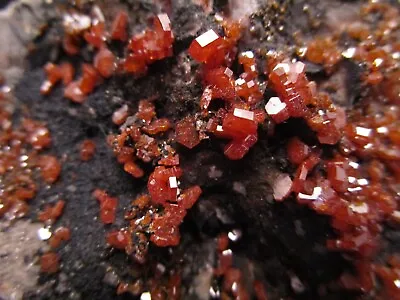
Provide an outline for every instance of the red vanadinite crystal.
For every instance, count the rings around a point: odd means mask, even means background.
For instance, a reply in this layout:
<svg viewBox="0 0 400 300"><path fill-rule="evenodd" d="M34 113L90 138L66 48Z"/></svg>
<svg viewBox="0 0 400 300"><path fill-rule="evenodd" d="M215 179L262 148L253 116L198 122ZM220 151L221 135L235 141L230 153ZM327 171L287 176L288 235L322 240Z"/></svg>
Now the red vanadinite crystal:
<svg viewBox="0 0 400 300"><path fill-rule="evenodd" d="M350 141L360 147L364 147L368 144L372 142L373 142L375 133L373 129L371 128L366 127L362 126L357 126L357 124L352 123L354 124L348 124L345 128L345 132L346 136L350 139Z"/></svg>
<svg viewBox="0 0 400 300"><path fill-rule="evenodd" d="M258 74L256 66L256 62L254 54L252 51L245 51L247 52L242 52L238 57L239 64L241 64L242 65L244 69L244 73L246 73L246 77L250 79L255 79L258 75Z"/></svg>
<svg viewBox="0 0 400 300"><path fill-rule="evenodd" d="M61 200L59 200L54 206L48 205L45 206L45 209L38 214L38 219L43 222L49 222L54 223L61 215L65 206L65 201Z"/></svg>
<svg viewBox="0 0 400 300"><path fill-rule="evenodd" d="M75 70L72 64L67 62L60 64L60 67L59 67L62 74L62 78L64 86L65 85L67 85L72 82L73 78L74 78Z"/></svg>
<svg viewBox="0 0 400 300"><path fill-rule="evenodd" d="M174 300L178 300L182 298L181 295L182 280L180 274L172 274L168 281L167 291L168 299Z"/></svg>
<svg viewBox="0 0 400 300"><path fill-rule="evenodd" d="M400 104L400 71L396 71L389 73L387 76L387 78L382 84L383 87L382 90L387 99L392 103L398 105Z"/></svg>
<svg viewBox="0 0 400 300"><path fill-rule="evenodd" d="M210 65L215 66L221 65L225 58L227 52L227 48L226 41L217 34L214 30L210 29L210 30L204 33L195 39L191 44L189 48L189 53L196 61Z"/></svg>
<svg viewBox="0 0 400 300"><path fill-rule="evenodd" d="M123 61L122 64L123 70L128 73L138 74L142 74L146 73L147 69L146 61L145 61L144 57L140 54L133 53L129 53Z"/></svg>
<svg viewBox="0 0 400 300"><path fill-rule="evenodd" d="M44 254L43 254L40 259L40 263L41 271L42 272L46 273L51 274L58 272L59 268L59 262L60 260L58 254L57 254L53 252L49 252Z"/></svg>
<svg viewBox="0 0 400 300"><path fill-rule="evenodd" d="M224 275L223 288L225 291L233 293L234 297L238 299L248 299L250 298L245 287L244 288L242 276L243 278L242 272L238 269L232 268L230 268L224 272Z"/></svg>
<svg viewBox="0 0 400 300"><path fill-rule="evenodd" d="M221 67L204 71L204 80L205 84L210 86L212 89L212 98L218 98L230 101L234 99L236 95L235 91L235 87L233 77L232 78L233 72L229 68ZM202 108L209 106L203 104Z"/></svg>
<svg viewBox="0 0 400 300"><path fill-rule="evenodd" d="M53 248L58 248L63 241L67 241L70 239L71 235L70 229L65 227L60 227L56 229L52 235L49 241L49 245Z"/></svg>
<svg viewBox="0 0 400 300"><path fill-rule="evenodd" d="M385 292L382 299L399 299L400 286L399 281L400 283L400 269L399 267L395 268L392 269L387 267L381 266L375 266L375 271L378 276L383 282L385 286Z"/></svg>
<svg viewBox="0 0 400 300"><path fill-rule="evenodd" d="M117 287L117 292L116 290L117 295L121 295L122 294L127 293L130 295L137 296L141 294L143 290L142 284L143 286L143 284L141 280L138 280L133 283L134 284L130 284L123 282L119 283ZM159 299L157 298L152 295L152 298Z"/></svg>
<svg viewBox="0 0 400 300"><path fill-rule="evenodd" d="M111 246L117 249L124 250L127 245L128 245L129 241L129 233L126 229L122 229L120 230L115 230L107 233L106 238L107 243Z"/></svg>
<svg viewBox="0 0 400 300"><path fill-rule="evenodd" d="M176 155L165 157L160 159L158 162L159 165L170 166L178 166L180 162L178 153Z"/></svg>
<svg viewBox="0 0 400 300"><path fill-rule="evenodd" d="M64 92L64 96L69 99L77 103L83 103L87 95L91 93L94 89L100 78L95 68L88 64L83 64L82 69L82 76L79 80L71 82L66 88Z"/></svg>
<svg viewBox="0 0 400 300"><path fill-rule="evenodd" d="M222 138L232 139L231 142L226 145L224 152L227 157L233 160L237 160L243 158L243 157L257 141L257 121L263 118L263 114L258 113L258 118L256 121L255 113L249 110L240 108L234 108L232 113L225 113L221 115L223 120L222 122L222 126L215 124L208 124L207 128L215 135Z"/></svg>
<svg viewBox="0 0 400 300"><path fill-rule="evenodd" d="M217 249L220 253L221 252L228 249L229 243L229 239L227 235L228 234L220 234L217 238Z"/></svg>
<svg viewBox="0 0 400 300"><path fill-rule="evenodd" d="M129 161L124 164L124 171L132 175L133 177L138 178L142 177L144 176L144 172L136 163L132 161Z"/></svg>
<svg viewBox="0 0 400 300"><path fill-rule="evenodd" d="M346 164L345 162L337 161L329 161L331 162L327 162L327 177L333 189L338 192L343 192L347 191L348 185L348 176L346 172Z"/></svg>
<svg viewBox="0 0 400 300"><path fill-rule="evenodd" d="M342 130L346 122L344 117L342 117L342 110L337 107L335 112L326 111L326 112L319 111L319 113L308 119L307 122L311 129L317 132L318 141L322 144L328 144L333 145L337 143L340 139L342 135Z"/></svg>
<svg viewBox="0 0 400 300"><path fill-rule="evenodd" d="M158 39L156 32L148 30L140 34L135 36L129 41L128 48L130 50L135 54L134 58L142 60L146 64L150 64L158 60L159 60L164 58L169 55L164 53L163 45L162 41Z"/></svg>
<svg viewBox="0 0 400 300"><path fill-rule="evenodd" d="M61 165L55 156L47 155L43 155L39 157L38 165L41 170L41 174L43 179L48 183L53 183L58 179L61 172Z"/></svg>
<svg viewBox="0 0 400 300"><path fill-rule="evenodd" d="M334 104L327 94L318 91L331 89L330 84L317 90L316 83L307 80L304 63L286 60L279 54L268 54L267 69L268 82L260 82L265 77L258 74L257 64L261 58L261 51L257 58L251 50L238 54L236 45L241 35L240 23L227 20L221 22L225 36L221 37L212 29L193 40L188 51L192 58L201 64L203 91L200 101L200 111L173 124L167 118L157 118L153 99L141 100L136 115L129 119L129 106L125 105L113 113L112 122L120 127L120 133L109 137L108 141L126 172L137 178L145 176L140 166L144 163L158 165L150 175L147 184L149 194L138 197L131 205L131 210L125 216L129 223L129 228L109 232L106 238L109 245L125 251L141 263L145 261L149 240L157 246L177 246L180 241L179 227L189 209L197 202L203 190L197 185L181 190L179 180L183 171L179 167L179 156L172 147L176 142L191 149L209 134L228 140L223 152L227 158L234 160L243 158L258 140L258 125L263 124L268 115L268 136L272 136L275 126L291 118L302 118L315 135L302 134L310 147L296 137L290 139L287 145L287 158L296 170L295 174L280 173L270 176L274 199L281 202L292 194L299 204L306 205L317 213L329 216L336 236L327 241L327 249L346 253L347 258L353 260L355 275L343 274L339 280L345 287L358 290L380 299L398 299L400 283L400 258L379 256L379 264L373 264L383 240L384 222L400 222L397 188L400 177L400 110L396 107L400 102L400 73L396 69L400 44L396 42L399 12L387 4L378 2L369 4L362 9L363 21L343 27L349 38L356 38L355 46L343 52L343 57L365 66L364 83L372 85L360 95L363 99L348 109L349 123L344 109ZM153 27L133 36L125 50L126 56L120 61L107 47L105 24L79 14L67 30L62 42L66 53L72 55L79 53L83 37L97 52L92 65L84 64L81 78L73 82L74 70L71 64L65 63L59 66L49 63L44 67L47 77L40 91L46 96L61 79L66 86L65 97L81 104L101 79L111 77L116 69L140 76L147 71L148 65L172 55L174 38L167 14L159 14L154 18ZM253 282L245 280L240 270L233 267L233 256L227 235L218 238L218 267L213 271L222 286L221 297L268 299L262 282L253 281L254 293L250 296L245 287L250 287ZM328 75L342 58L338 36L312 39L301 55L311 62L323 65ZM8 195L14 202L1 205L0 216L12 207L17 215L27 211L26 200L33 198L36 192L35 182L27 175L17 177L17 188ZM24 119L23 125L27 139L16 138L18 146L27 141L37 151L49 146L51 141L49 130L39 123ZM150 292L152 298L179 298L180 274L173 271L167 286L160 286L160 280L147 283L145 288ZM100 204L100 219L107 224L114 222L118 199L109 196L105 191L96 190L93 194ZM42 176L49 184L58 179L61 168L55 157L35 155L32 164L42 168ZM110 33L110 39L126 42L128 33L128 14L120 11L114 19ZM44 222L54 222L61 214L65 203L61 199L55 206L47 205L38 218ZM0 153L0 176L6 174L15 167L10 161L18 161L19 153L11 155ZM54 252L42 257L42 270L50 273L58 271L58 258ZM70 237L69 228L58 228L49 242L54 249ZM128 292L137 297L144 289L142 285L120 283L118 293ZM277 97L269 98L263 111L260 106L265 88L273 89ZM87 161L93 154L95 145L82 145L81 158ZM222 108L212 112L212 99L226 100L218 103ZM227 66L244 69L238 78ZM369 26L368 13L377 14L373 26ZM175 141L169 131L175 126ZM333 146L321 148L321 144Z"/></svg>
<svg viewBox="0 0 400 300"><path fill-rule="evenodd" d="M307 101L312 100L312 95L307 85L308 81L305 76L304 71L305 67L303 63L299 62L294 64L290 63L282 63L275 66L269 76L271 82L280 99L286 104L290 117L301 117L305 115Z"/></svg>
<svg viewBox="0 0 400 300"><path fill-rule="evenodd" d="M306 53L306 58L313 63L322 64L328 69L328 71L340 61L342 57L340 51L337 50L336 44L331 38L327 37L328 38L317 38L309 42L308 47Z"/></svg>
<svg viewBox="0 0 400 300"><path fill-rule="evenodd" d="M155 119L150 125L145 126L141 129L148 134L153 135L155 135L162 132L166 132L168 130L172 127L170 121L166 118Z"/></svg>
<svg viewBox="0 0 400 300"><path fill-rule="evenodd" d="M116 65L116 59L114 55L110 50L105 47L101 48L94 58L94 66L100 74L102 77L107 78L111 77L113 75Z"/></svg>
<svg viewBox="0 0 400 300"><path fill-rule="evenodd" d="M218 276L224 275L229 269L232 265L233 261L233 253L228 248L227 251L222 251L218 256L218 265L216 269L214 270L214 274L216 274Z"/></svg>
<svg viewBox="0 0 400 300"><path fill-rule="evenodd" d="M135 145L136 151L136 156L140 159L145 162L149 162L154 159L160 156L160 150L159 148L156 140L148 135L142 134L139 139Z"/></svg>
<svg viewBox="0 0 400 300"><path fill-rule="evenodd" d="M304 185L307 178L308 174L320 161L320 159L318 155L314 153L312 153L308 158L299 165L296 171L295 177L293 181L293 191L298 192L303 192L304 190Z"/></svg>
<svg viewBox="0 0 400 300"><path fill-rule="evenodd" d="M296 137L290 140L288 144L287 149L288 158L291 163L295 165L299 165L301 163L307 158L310 153L310 148Z"/></svg>
<svg viewBox="0 0 400 300"><path fill-rule="evenodd" d="M255 80L246 78L240 78L235 81L235 87L237 95L247 101L248 103L253 104L257 103L261 100L263 96L259 88L258 84Z"/></svg>
<svg viewBox="0 0 400 300"><path fill-rule="evenodd" d="M118 205L118 199L113 197L109 196L106 191L98 189L97 189L93 192L93 196L99 201L100 205L100 217L101 221L105 224L109 224L114 223L115 219L116 210Z"/></svg>
<svg viewBox="0 0 400 300"><path fill-rule="evenodd" d="M224 151L225 156L232 160L237 160L241 159L247 154L250 149L250 148L254 146L258 139L256 134L251 134L241 139L234 139L225 146Z"/></svg>
<svg viewBox="0 0 400 300"><path fill-rule="evenodd" d="M83 141L80 147L80 159L83 161L87 161L92 159L95 153L96 149L96 145L92 140L88 139L87 139Z"/></svg>
<svg viewBox="0 0 400 300"><path fill-rule="evenodd" d="M383 78L384 78L382 73L378 71L376 71L367 75L366 79L365 80L368 84L373 85L377 85L382 82Z"/></svg>
<svg viewBox="0 0 400 300"><path fill-rule="evenodd" d="M240 78L235 81L235 87L237 95L243 99L247 102L251 104L256 104L262 100L263 96L261 91L257 80L258 74L255 57L253 51L247 51L239 54L239 63L243 65L244 71L240 76Z"/></svg>
<svg viewBox="0 0 400 300"><path fill-rule="evenodd" d="M79 86L82 92L86 95L87 95L93 91L95 87L99 80L99 78L98 74L96 70L92 65L88 64L83 64L82 67L82 77L80 81L79 82Z"/></svg>
<svg viewBox="0 0 400 300"><path fill-rule="evenodd" d="M191 208L199 198L202 192L201 188L198 186L193 186L183 191L183 192L178 199L177 204L165 203L164 206L164 211L162 215L158 215L155 219L151 225L152 234L150 240L158 246L162 247L169 246L175 246L179 244L180 239L179 226L182 222L186 214L186 210Z"/></svg>
<svg viewBox="0 0 400 300"><path fill-rule="evenodd" d="M44 67L47 77L46 81L44 81L42 85L40 90L43 95L45 95L49 94L56 83L62 79L63 75L59 67L52 63L47 63Z"/></svg>
<svg viewBox="0 0 400 300"><path fill-rule="evenodd" d="M253 286L255 294L257 300L268 300L268 296L264 286L261 281L256 280L255 282L254 280Z"/></svg>
<svg viewBox="0 0 400 300"><path fill-rule="evenodd" d="M194 148L196 146L200 143L199 135L196 129L195 119L191 116L189 116L177 122L175 131L176 133L176 141L181 144L190 149Z"/></svg>
<svg viewBox="0 0 400 300"><path fill-rule="evenodd" d="M118 40L124 42L126 41L128 37L127 32L128 20L128 16L126 12L124 11L120 11L116 16L112 24L110 38L113 40Z"/></svg>
<svg viewBox="0 0 400 300"><path fill-rule="evenodd" d="M32 145L33 148L37 150L41 150L50 146L51 142L50 132L49 131L45 126L45 125L39 122L28 119L23 119L22 123L22 127L24 128L27 133L27 135L26 139L28 143Z"/></svg>
<svg viewBox="0 0 400 300"><path fill-rule="evenodd" d="M228 42L230 45L234 45L237 43L241 36L242 28L240 21L235 21L227 19L223 19L222 26L224 30L224 33Z"/></svg>
<svg viewBox="0 0 400 300"><path fill-rule="evenodd" d="M180 207L176 204L166 204L163 215L157 216L151 225L152 234L150 240L159 247L176 246L179 244L180 240L179 226L183 220L186 214L186 210Z"/></svg>
<svg viewBox="0 0 400 300"><path fill-rule="evenodd" d="M128 48L132 53L128 54L123 65L126 72L139 73L145 72L147 68L146 64L150 64L155 61L163 59L172 55L172 45L174 40L171 25L169 18L166 14L159 14L154 20L154 32L148 29L140 34L136 35L129 41Z"/></svg>
<svg viewBox="0 0 400 300"><path fill-rule="evenodd" d="M254 121L255 121L259 124L263 124L265 121L267 117L266 112L262 109L255 109L253 110L254 116Z"/></svg>
<svg viewBox="0 0 400 300"><path fill-rule="evenodd" d="M156 116L155 107L152 101L147 99L145 99L139 101L138 111L136 114L136 115L139 119L144 121L146 124L150 124L151 120Z"/></svg>
<svg viewBox="0 0 400 300"><path fill-rule="evenodd" d="M234 139L243 139L251 135L257 136L257 124L254 120L254 113L250 111L239 109L235 109L233 113L227 114L223 120L222 128L225 134L229 136Z"/></svg>
<svg viewBox="0 0 400 300"><path fill-rule="evenodd" d="M133 160L134 156L134 152L135 150L134 148L126 147L121 147L118 152L117 157L118 162L122 164L124 164Z"/></svg>
<svg viewBox="0 0 400 300"><path fill-rule="evenodd" d="M83 103L86 98L86 97L82 91L79 86L79 82L75 81L74 81L67 85L67 86L64 91L64 97L65 97L77 103Z"/></svg>
<svg viewBox="0 0 400 300"><path fill-rule="evenodd" d="M189 209L196 203L202 192L201 188L198 186L193 186L189 188L184 190L181 194L178 199L178 204L185 209Z"/></svg>
<svg viewBox="0 0 400 300"><path fill-rule="evenodd" d="M167 14L158 14L156 18L154 18L154 29L157 34L159 41L159 42L165 50L168 55L172 55L171 48L174 38L172 31L171 23L169 18Z"/></svg>
<svg viewBox="0 0 400 300"><path fill-rule="evenodd" d="M91 26L90 30L85 32L84 35L84 39L90 44L96 48L102 48L105 44L106 37L105 34L105 24L102 22L98 22L97 20L97 23Z"/></svg>
<svg viewBox="0 0 400 300"><path fill-rule="evenodd" d="M78 42L76 37L68 34L66 34L63 39L62 43L64 51L69 55L75 55L79 53L80 49L78 45Z"/></svg>
<svg viewBox="0 0 400 300"><path fill-rule="evenodd" d="M177 201L177 187L176 183L178 178L182 176L182 170L178 167L166 168L163 166L158 166L150 176L148 182L147 186L153 202L163 204L167 201Z"/></svg>
<svg viewBox="0 0 400 300"><path fill-rule="evenodd" d="M29 200L33 198L35 196L36 192L36 185L29 178L25 177L25 178L21 176L22 177L17 178L17 182L20 183L21 186L16 189L14 193L14 197L20 200ZM21 205L23 205L22 202Z"/></svg>
<svg viewBox="0 0 400 300"><path fill-rule="evenodd" d="M296 63L278 63L271 71L269 77L279 97L272 97L264 108L276 123L280 123L291 117L300 117L304 118L311 129L316 132L318 139L321 144L328 144L333 145L338 143L342 135L342 130L346 123L345 113L343 109L332 104L328 96L324 94L317 95L314 87L315 83L308 81L305 75L303 63L298 62ZM320 109L310 109L305 105L310 104Z"/></svg>

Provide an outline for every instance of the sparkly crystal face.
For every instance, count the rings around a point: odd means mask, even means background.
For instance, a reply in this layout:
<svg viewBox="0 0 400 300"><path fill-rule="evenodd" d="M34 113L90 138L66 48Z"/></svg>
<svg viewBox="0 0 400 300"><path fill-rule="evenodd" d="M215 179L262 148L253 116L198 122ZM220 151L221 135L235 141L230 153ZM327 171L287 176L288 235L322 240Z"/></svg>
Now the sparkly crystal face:
<svg viewBox="0 0 400 300"><path fill-rule="evenodd" d="M254 112L247 110L235 108L233 114L234 116L245 119L252 121L254 120Z"/></svg>
<svg viewBox="0 0 400 300"><path fill-rule="evenodd" d="M169 18L167 14L158 14L157 17L160 23L163 30L163 31L170 32L171 30L171 23Z"/></svg>
<svg viewBox="0 0 400 300"><path fill-rule="evenodd" d="M189 53L193 58L199 62L216 65L220 64L223 60L225 55L224 45L226 41L220 37L215 31L211 29L198 37L192 42L189 48Z"/></svg>
<svg viewBox="0 0 400 300"><path fill-rule="evenodd" d="M286 104L279 99L279 97L271 97L267 104L266 103L265 109L268 114L272 116L281 113L286 108Z"/></svg>
<svg viewBox="0 0 400 300"><path fill-rule="evenodd" d="M204 33L195 39L195 40L199 45L199 46L203 48L210 45L212 43L220 38L216 32L212 29Z"/></svg>

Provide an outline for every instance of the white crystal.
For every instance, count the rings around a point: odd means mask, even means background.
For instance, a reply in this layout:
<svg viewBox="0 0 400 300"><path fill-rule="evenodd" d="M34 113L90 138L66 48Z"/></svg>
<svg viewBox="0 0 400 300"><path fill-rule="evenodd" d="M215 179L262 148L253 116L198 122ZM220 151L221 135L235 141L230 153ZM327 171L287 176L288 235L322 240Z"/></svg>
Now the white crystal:
<svg viewBox="0 0 400 300"><path fill-rule="evenodd" d="M233 73L233 71L231 69L227 68L226 68L224 72L224 74L228 76L228 77L232 77Z"/></svg>
<svg viewBox="0 0 400 300"><path fill-rule="evenodd" d="M318 198L322 193L322 188L320 187L314 187L312 195L309 195L301 193L298 194L299 198L301 198L303 200L317 200Z"/></svg>
<svg viewBox="0 0 400 300"><path fill-rule="evenodd" d="M281 101L279 97L271 97L265 107L266 112L270 115L275 115L279 113L286 108L286 103L282 102Z"/></svg>
<svg viewBox="0 0 400 300"><path fill-rule="evenodd" d="M373 130L368 128L357 126L356 129L357 136L358 135L366 137L370 136L370 135L372 131Z"/></svg>
<svg viewBox="0 0 400 300"><path fill-rule="evenodd" d="M352 47L350 48L349 48L342 52L342 56L349 59L353 57L354 56L356 52L356 48Z"/></svg>
<svg viewBox="0 0 400 300"><path fill-rule="evenodd" d="M202 48L208 45L218 39L219 37L215 31L211 29L209 30L198 37L197 36L196 40Z"/></svg>
<svg viewBox="0 0 400 300"><path fill-rule="evenodd" d="M241 54L241 55L246 57L249 58L254 58L254 53L251 51L246 51L242 53Z"/></svg>
<svg viewBox="0 0 400 300"><path fill-rule="evenodd" d="M141 300L151 300L151 296L150 292L145 292L141 294L140 299Z"/></svg>
<svg viewBox="0 0 400 300"><path fill-rule="evenodd" d="M243 85L245 82L245 80L241 78L239 78L235 81L235 85L238 86Z"/></svg>
<svg viewBox="0 0 400 300"><path fill-rule="evenodd" d="M170 24L171 26L170 20L167 14L161 14L157 15L158 18L164 31L171 31L171 27Z"/></svg>
<svg viewBox="0 0 400 300"><path fill-rule="evenodd" d="M169 177L169 184L170 188L177 188L178 186L177 179L174 175L173 177Z"/></svg>
<svg viewBox="0 0 400 300"><path fill-rule="evenodd" d="M234 116L245 119L253 121L254 119L254 112L247 110L236 108L235 108L233 113L234 115Z"/></svg>
<svg viewBox="0 0 400 300"><path fill-rule="evenodd" d="M288 63L281 63L277 64L273 70L274 71L276 71L280 69L283 69L284 73L288 74L290 71L290 67Z"/></svg>
<svg viewBox="0 0 400 300"><path fill-rule="evenodd" d="M352 211L360 214L364 214L369 212L369 208L368 204L364 203L360 204L350 204L349 206Z"/></svg>
<svg viewBox="0 0 400 300"><path fill-rule="evenodd" d="M50 228L40 228L37 233L40 240L48 240L51 236L52 234L50 230L48 229Z"/></svg>

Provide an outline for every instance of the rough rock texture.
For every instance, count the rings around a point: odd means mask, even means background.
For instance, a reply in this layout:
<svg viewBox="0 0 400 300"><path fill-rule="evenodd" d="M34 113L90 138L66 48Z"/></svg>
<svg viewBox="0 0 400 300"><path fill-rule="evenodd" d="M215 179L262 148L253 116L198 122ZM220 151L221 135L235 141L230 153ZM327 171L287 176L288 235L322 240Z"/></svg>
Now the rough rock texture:
<svg viewBox="0 0 400 300"><path fill-rule="evenodd" d="M32 223L28 220L23 220L17 222L11 226L4 221L0 223L0 260L2 266L0 270L0 299L21 299L26 292L36 291L36 283L39 277L39 267L36 263L36 253L41 250L46 248L46 244L38 239L38 231L42 226L37 223Z"/></svg>

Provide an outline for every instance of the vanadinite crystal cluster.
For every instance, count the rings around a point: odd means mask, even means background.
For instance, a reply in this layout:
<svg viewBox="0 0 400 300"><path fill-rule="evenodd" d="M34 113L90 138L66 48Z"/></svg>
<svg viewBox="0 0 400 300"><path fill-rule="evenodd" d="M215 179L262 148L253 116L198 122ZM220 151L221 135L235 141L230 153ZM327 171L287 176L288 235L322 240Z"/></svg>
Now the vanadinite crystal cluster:
<svg viewBox="0 0 400 300"><path fill-rule="evenodd" d="M126 272L115 285L117 294L127 293L147 299L179 299L183 296L186 270L177 265L165 267L150 254L165 249L181 249L186 231L196 231L191 210L205 200L204 211L216 189L192 173L211 173L194 160L217 149L231 173L208 176L209 181L230 181L239 169L248 166L266 187L248 194L238 183L234 182L246 201L255 194L270 192L271 206L285 209L288 202L326 217L333 232L327 233L323 251L340 252L350 264L331 285L373 299L400 299L400 253L386 245L384 234L388 227L398 228L400 221L399 197L400 193L400 43L399 39L400 17L398 8L380 1L372 1L363 5L357 20L345 23L332 33L304 39L296 35L294 48L264 49L248 42L258 29L247 23L216 14L211 28L191 29L191 39L175 39L175 33L181 31L173 21L170 11L154 14L138 32L131 11L119 10L109 22L97 5L90 4L91 10L74 8L63 13L63 35L58 41L62 59L44 64L45 79L40 87L41 97L52 97L52 92L63 86L63 98L68 99L68 114L82 118L91 118L87 123L107 121L97 126L120 171L138 189L126 208L122 206L124 195L113 194L110 187L99 186L90 191L92 202L98 214L92 221L104 225L107 248L127 256L126 264L142 272ZM28 215L28 202L34 199L42 185L49 189L63 179L61 162L51 151L52 139L47 124L25 117L15 125L7 106L11 97L3 90L0 94L0 217L12 220ZM229 224L222 231L211 233L215 248L213 264L208 265L211 297L225 299L269 299L265 282L246 273L234 251L236 242L248 233L231 229L233 221L218 212L211 211ZM355 65L361 90L351 104L339 101L332 91L336 83L325 84L346 64ZM179 67L191 76L186 85L193 84L188 95L174 98L175 88L156 89L136 98L139 86L156 73L162 88ZM49 248L40 258L42 272L54 274L60 270L60 259L57 249L71 238L71 230L65 226L57 226L49 239ZM43 206L37 217L47 228L52 228L68 206L68 200L59 198ZM86 137L76 147L80 164L91 165L99 148L94 139ZM103 83L108 89L103 98L113 103L111 112L97 115L89 99ZM274 151L279 154L268 160L268 165L260 160ZM232 205L245 210L248 202ZM191 240L202 239L204 235L195 233ZM182 230L189 216L193 224ZM107 97L119 89L118 97ZM284 11L276 2L273 9ZM316 293L327 293L325 286ZM267 217L265 211L260 211L261 218ZM121 221L120 208L125 210ZM217 193L231 195L226 190ZM69 161L66 153L62 161ZM258 240L251 247L257 248Z"/></svg>

